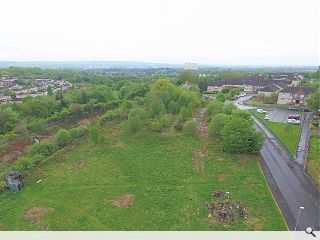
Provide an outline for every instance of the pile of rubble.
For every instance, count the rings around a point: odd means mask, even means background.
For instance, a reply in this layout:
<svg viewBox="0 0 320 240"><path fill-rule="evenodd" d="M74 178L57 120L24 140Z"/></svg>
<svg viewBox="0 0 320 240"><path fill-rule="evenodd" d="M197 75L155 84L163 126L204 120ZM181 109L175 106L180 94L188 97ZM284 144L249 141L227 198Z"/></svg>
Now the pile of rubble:
<svg viewBox="0 0 320 240"><path fill-rule="evenodd" d="M241 201L233 201L229 200L229 192L215 191L212 193L212 197L213 201L205 205L208 210L209 215L208 216L211 222L221 224L233 223L232 224L236 223L239 219L248 217L247 216L247 211L243 206Z"/></svg>

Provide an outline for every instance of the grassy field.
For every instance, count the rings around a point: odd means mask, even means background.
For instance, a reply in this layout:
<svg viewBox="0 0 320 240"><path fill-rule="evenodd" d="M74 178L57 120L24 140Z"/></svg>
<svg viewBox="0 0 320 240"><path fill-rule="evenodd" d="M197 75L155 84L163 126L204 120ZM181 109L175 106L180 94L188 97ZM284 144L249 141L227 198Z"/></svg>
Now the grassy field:
<svg viewBox="0 0 320 240"><path fill-rule="evenodd" d="M85 140L56 153L38 168L31 171L25 176L26 188L17 194L6 191L0 193L0 230L162 230L286 230L286 226L279 210L273 199L258 162L259 156L222 154L220 143L211 140L190 138L174 133L170 134L152 133L145 132L132 136L127 135L124 123L102 131L107 141L103 144L97 145ZM211 195L214 190L230 191L230 199L241 200L248 212L248 217L235 224L231 224L226 227L222 225L209 223L207 210L204 206L206 202L211 200ZM32 223L25 215L32 208L51 208L50 212L46 214L36 223ZM125 207L113 206L112 201L126 194L134 196L132 205ZM40 178L42 182L36 183Z"/></svg>
<svg viewBox="0 0 320 240"><path fill-rule="evenodd" d="M320 139L317 133L317 128L313 127L312 132L312 134L310 140L310 145L308 153L308 157L307 166L308 172L313 176L316 181L320 184L320 160L319 156L320 148Z"/></svg>
<svg viewBox="0 0 320 240"><path fill-rule="evenodd" d="M285 123L273 122L263 120L265 114L263 114L255 113L255 115L261 119L277 136L286 146L290 152L294 155L296 151L300 136L301 126L299 125L293 125Z"/></svg>

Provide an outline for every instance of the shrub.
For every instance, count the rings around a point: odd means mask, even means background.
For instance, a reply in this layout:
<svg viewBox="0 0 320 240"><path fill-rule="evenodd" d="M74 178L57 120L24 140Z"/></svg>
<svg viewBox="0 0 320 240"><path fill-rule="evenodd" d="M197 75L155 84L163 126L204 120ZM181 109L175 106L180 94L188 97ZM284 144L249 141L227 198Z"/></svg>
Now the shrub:
<svg viewBox="0 0 320 240"><path fill-rule="evenodd" d="M72 139L74 140L83 136L87 133L87 127L83 125L80 125L80 126L70 129L69 132L71 136Z"/></svg>
<svg viewBox="0 0 320 240"><path fill-rule="evenodd" d="M191 117L192 113L191 112L189 108L188 110L188 108L184 106L180 108L180 113L184 121L190 117Z"/></svg>
<svg viewBox="0 0 320 240"><path fill-rule="evenodd" d="M171 118L170 115L164 115L164 116L160 118L160 120L162 127L166 128L170 127L172 120L171 122Z"/></svg>
<svg viewBox="0 0 320 240"><path fill-rule="evenodd" d="M184 124L183 117L180 115L178 115L176 119L176 123L175 128L177 131L181 131L183 128L183 122Z"/></svg>
<svg viewBox="0 0 320 240"><path fill-rule="evenodd" d="M53 153L57 151L57 146L53 143L47 142L49 143L45 143L33 144L31 147L30 152L31 156L37 155L48 156L52 155Z"/></svg>
<svg viewBox="0 0 320 240"><path fill-rule="evenodd" d="M55 140L54 140L59 149L64 147L70 144L72 140L70 133L67 130L63 129L59 129L59 130L55 137Z"/></svg>
<svg viewBox="0 0 320 240"><path fill-rule="evenodd" d="M141 130L144 124L144 119L146 118L146 114L144 109L138 108L132 108L128 116L128 122L129 132L134 133L135 133Z"/></svg>
<svg viewBox="0 0 320 240"><path fill-rule="evenodd" d="M92 126L90 129L89 134L90 138L95 144L99 143L103 143L105 141L104 137L100 135L99 131L97 126Z"/></svg>
<svg viewBox="0 0 320 240"><path fill-rule="evenodd" d="M221 129L222 129L226 121L226 114L220 113L216 115L215 115L211 120L209 124L209 128L210 134L212 134L214 136L220 136Z"/></svg>
<svg viewBox="0 0 320 240"><path fill-rule="evenodd" d="M183 127L183 131L187 136L191 136L193 137L197 135L197 130L198 126L197 122L196 122L192 120L188 120L190 121L186 121Z"/></svg>
<svg viewBox="0 0 320 240"><path fill-rule="evenodd" d="M222 113L223 111L223 103L222 103L218 101L213 101L208 105L207 110L207 117L209 121L210 121L213 116L219 113Z"/></svg>
<svg viewBox="0 0 320 240"><path fill-rule="evenodd" d="M149 123L149 124L151 131L157 132L161 132L162 130L162 125L159 120L154 120Z"/></svg>
<svg viewBox="0 0 320 240"><path fill-rule="evenodd" d="M102 126L106 125L106 123L117 118L120 118L121 117L123 113L121 109L115 109L107 111L107 113L103 115L101 119L100 120L100 125Z"/></svg>
<svg viewBox="0 0 320 240"><path fill-rule="evenodd" d="M231 115L233 111L237 109L237 107L232 103L227 103L229 104L225 104L223 107L223 112L228 115Z"/></svg>

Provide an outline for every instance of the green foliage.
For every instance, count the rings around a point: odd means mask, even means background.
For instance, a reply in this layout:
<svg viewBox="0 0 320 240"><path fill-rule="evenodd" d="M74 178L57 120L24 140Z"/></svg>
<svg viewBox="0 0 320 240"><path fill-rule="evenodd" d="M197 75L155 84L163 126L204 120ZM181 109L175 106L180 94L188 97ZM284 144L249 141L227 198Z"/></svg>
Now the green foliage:
<svg viewBox="0 0 320 240"><path fill-rule="evenodd" d="M140 131L143 127L145 118L146 118L146 113L144 109L138 108L132 108L130 112L128 118L128 122L129 132L134 133L136 133Z"/></svg>
<svg viewBox="0 0 320 240"><path fill-rule="evenodd" d="M120 118L123 116L123 112L122 109L115 109L107 111L107 113L102 116L100 120L100 125L102 126L106 125L109 121Z"/></svg>
<svg viewBox="0 0 320 240"><path fill-rule="evenodd" d="M234 111L238 108L232 103L228 103L224 105L223 108L223 112L228 115L231 115L233 111Z"/></svg>
<svg viewBox="0 0 320 240"><path fill-rule="evenodd" d="M227 120L227 115L223 113L219 113L212 117L212 118L209 124L209 131L211 135L216 136L220 136L221 129L223 128Z"/></svg>
<svg viewBox="0 0 320 240"><path fill-rule="evenodd" d="M162 125L159 119L155 119L149 122L150 130L156 132L161 132L163 129Z"/></svg>
<svg viewBox="0 0 320 240"><path fill-rule="evenodd" d="M59 130L56 135L54 140L56 145L57 145L59 149L64 147L70 144L72 140L70 133L65 129L59 129Z"/></svg>
<svg viewBox="0 0 320 240"><path fill-rule="evenodd" d="M81 117L82 116L84 112L83 111L83 106L77 103L74 103L70 104L69 108L69 112L73 115L77 117Z"/></svg>
<svg viewBox="0 0 320 240"><path fill-rule="evenodd" d="M89 131L89 135L90 139L94 144L103 143L105 141L104 137L100 135L99 130L97 126L92 126Z"/></svg>
<svg viewBox="0 0 320 240"><path fill-rule="evenodd" d="M19 118L19 114L13 111L12 108L8 107L4 108L0 108L0 134L4 134L8 132L12 131L18 122Z"/></svg>
<svg viewBox="0 0 320 240"><path fill-rule="evenodd" d="M319 110L320 108L320 89L319 89L315 92L317 93L311 94L309 98L307 98L307 104L309 108L315 110Z"/></svg>
<svg viewBox="0 0 320 240"><path fill-rule="evenodd" d="M73 140L74 140L83 136L87 133L87 127L84 125L80 125L80 126L70 129L69 132L72 139Z"/></svg>
<svg viewBox="0 0 320 240"><path fill-rule="evenodd" d="M38 144L36 143L31 146L30 152L31 156L37 155L41 155L47 157L51 155L58 150L57 146L53 143L49 142L45 143L40 143Z"/></svg>
<svg viewBox="0 0 320 240"><path fill-rule="evenodd" d="M224 107L223 103L220 102L215 100L216 101L212 101L208 104L206 113L207 115L207 119L210 121L213 116L219 113L222 113L223 111L223 105Z"/></svg>
<svg viewBox="0 0 320 240"><path fill-rule="evenodd" d="M162 127L167 128L171 126L172 120L170 115L164 115L164 116L160 118L160 120Z"/></svg>
<svg viewBox="0 0 320 240"><path fill-rule="evenodd" d="M162 116L164 113L164 105L161 101L161 100L155 97L154 97L150 99L149 100L149 109L150 115L151 117L155 117Z"/></svg>
<svg viewBox="0 0 320 240"><path fill-rule="evenodd" d="M179 112L185 122L190 116L191 118L192 114L192 113L190 109L184 106L180 108L180 112Z"/></svg>
<svg viewBox="0 0 320 240"><path fill-rule="evenodd" d="M170 113L175 114L179 112L180 107L178 102L172 100L172 102L171 100L168 106L168 109Z"/></svg>
<svg viewBox="0 0 320 240"><path fill-rule="evenodd" d="M252 121L245 119L239 119L239 117L230 115L232 116L229 119L225 124L220 133L221 135L221 140L224 151L236 153L236 152L243 153L255 153L259 151L263 145L264 137L262 133L256 131L252 126Z"/></svg>
<svg viewBox="0 0 320 240"><path fill-rule="evenodd" d="M239 88L233 88L229 90L228 94L228 98L231 99L236 95L239 95L241 91L241 89Z"/></svg>
<svg viewBox="0 0 320 240"><path fill-rule="evenodd" d="M225 102L226 98L224 94L220 92L216 95L216 100L220 102Z"/></svg>
<svg viewBox="0 0 320 240"><path fill-rule="evenodd" d="M187 82L195 84L197 83L198 79L191 71L187 70L183 70L178 77L179 81L179 83L183 83Z"/></svg>
<svg viewBox="0 0 320 240"><path fill-rule="evenodd" d="M183 132L188 136L195 137L197 134L198 129L198 125L197 122L193 121L194 120L190 120L186 121L183 127Z"/></svg>
<svg viewBox="0 0 320 240"><path fill-rule="evenodd" d="M178 115L176 119L175 129L178 131L181 131L183 128L184 120L182 116L180 115Z"/></svg>

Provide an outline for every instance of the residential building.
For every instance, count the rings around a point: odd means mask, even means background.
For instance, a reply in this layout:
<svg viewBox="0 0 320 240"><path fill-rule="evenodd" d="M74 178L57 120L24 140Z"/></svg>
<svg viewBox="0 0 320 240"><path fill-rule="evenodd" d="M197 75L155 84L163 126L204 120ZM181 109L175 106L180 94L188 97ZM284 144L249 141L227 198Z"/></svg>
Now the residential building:
<svg viewBox="0 0 320 240"><path fill-rule="evenodd" d="M288 87L279 91L279 93L277 103L280 104L294 105L299 106L306 105L305 99L311 94L316 92L316 89L314 88L300 87L295 87L291 86L293 87Z"/></svg>

